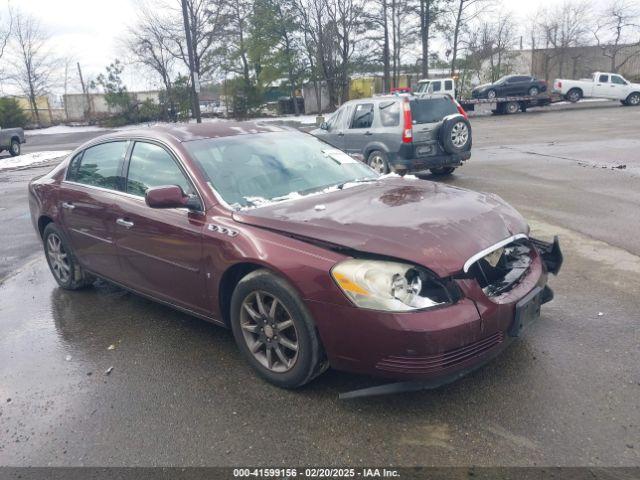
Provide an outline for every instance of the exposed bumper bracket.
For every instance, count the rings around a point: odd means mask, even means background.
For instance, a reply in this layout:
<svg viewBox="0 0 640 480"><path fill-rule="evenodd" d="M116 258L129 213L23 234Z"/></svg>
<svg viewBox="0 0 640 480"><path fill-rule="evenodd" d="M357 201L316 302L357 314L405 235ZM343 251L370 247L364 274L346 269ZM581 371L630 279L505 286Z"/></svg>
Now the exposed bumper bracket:
<svg viewBox="0 0 640 480"><path fill-rule="evenodd" d="M545 265L548 272L557 275L563 263L563 255L560 248L558 236L554 236L553 242L549 243L535 238L530 238L531 241L540 252L542 260Z"/></svg>

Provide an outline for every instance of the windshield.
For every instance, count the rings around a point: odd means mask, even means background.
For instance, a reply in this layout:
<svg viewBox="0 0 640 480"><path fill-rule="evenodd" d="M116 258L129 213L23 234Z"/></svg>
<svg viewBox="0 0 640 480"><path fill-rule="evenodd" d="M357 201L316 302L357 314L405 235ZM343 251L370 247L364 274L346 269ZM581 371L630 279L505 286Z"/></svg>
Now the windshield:
<svg viewBox="0 0 640 480"><path fill-rule="evenodd" d="M251 207L298 196L318 192L331 187L342 187L346 183L374 179L379 177L373 170L344 153L310 135L287 131L235 136L186 142L185 146L195 161L199 164L213 186L226 202L234 208Z"/></svg>
<svg viewBox="0 0 640 480"><path fill-rule="evenodd" d="M506 76L502 77L494 83L497 85L501 85L503 84L511 78L513 78L510 76Z"/></svg>

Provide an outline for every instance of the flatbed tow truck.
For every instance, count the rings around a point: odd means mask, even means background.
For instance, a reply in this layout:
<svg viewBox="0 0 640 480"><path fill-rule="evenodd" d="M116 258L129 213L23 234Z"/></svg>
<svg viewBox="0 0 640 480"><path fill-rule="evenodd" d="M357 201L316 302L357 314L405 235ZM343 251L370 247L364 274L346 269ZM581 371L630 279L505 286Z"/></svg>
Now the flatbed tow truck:
<svg viewBox="0 0 640 480"><path fill-rule="evenodd" d="M467 111L474 111L477 105L491 105L493 114L513 114L520 111L525 112L528 108L535 107L543 107L548 105L566 100L562 95L555 93L543 93L533 96L513 96L488 99L464 98L457 95L455 78L442 78L440 79L424 79L419 81L417 87L414 92L415 96L419 97L432 94L447 94L455 98L462 107Z"/></svg>
<svg viewBox="0 0 640 480"><path fill-rule="evenodd" d="M551 94L544 93L534 96L515 96L486 99L458 98L457 101L467 111L471 111L475 110L476 105L483 104L487 104L494 107L491 111L495 114L500 115L517 113L518 111L525 112L528 108L535 107L543 107L558 102L567 101L564 97L560 95L551 93Z"/></svg>

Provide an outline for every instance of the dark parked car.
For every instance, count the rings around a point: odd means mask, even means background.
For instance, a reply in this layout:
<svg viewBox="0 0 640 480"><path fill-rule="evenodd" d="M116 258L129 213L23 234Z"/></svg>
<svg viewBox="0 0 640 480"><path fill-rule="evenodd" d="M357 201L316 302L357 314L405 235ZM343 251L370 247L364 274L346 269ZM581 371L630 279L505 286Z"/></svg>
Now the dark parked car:
<svg viewBox="0 0 640 480"><path fill-rule="evenodd" d="M82 146L49 173L29 184L29 201L33 225L41 237L52 274L62 288L74 290L92 285L95 276L232 330L240 351L259 375L278 386L292 388L305 384L328 368L402 379L450 378L486 362L539 315L539 306L553 297L546 284L548 271L557 272L561 259L557 242L549 244L530 238L527 222L499 197L406 177L380 177L366 166L308 134L250 123L221 122L121 132L100 137Z"/></svg>
<svg viewBox="0 0 640 480"><path fill-rule="evenodd" d="M547 92L547 83L530 76L520 75L509 75L501 78L494 83L481 85L473 89L472 94L472 98L484 98L489 99L513 96L536 96L543 92Z"/></svg>
<svg viewBox="0 0 640 480"><path fill-rule="evenodd" d="M11 156L18 156L21 152L21 144L26 142L23 129L21 128L0 128L0 153L4 150L8 150Z"/></svg>
<svg viewBox="0 0 640 480"><path fill-rule="evenodd" d="M471 156L472 136L471 126L463 109L449 95L433 95L429 97L416 98L409 96L384 96L350 101L342 105L320 128L310 133L350 154L362 155L364 161L379 173L387 173L392 170L401 173L420 173L429 170L434 174L450 174Z"/></svg>

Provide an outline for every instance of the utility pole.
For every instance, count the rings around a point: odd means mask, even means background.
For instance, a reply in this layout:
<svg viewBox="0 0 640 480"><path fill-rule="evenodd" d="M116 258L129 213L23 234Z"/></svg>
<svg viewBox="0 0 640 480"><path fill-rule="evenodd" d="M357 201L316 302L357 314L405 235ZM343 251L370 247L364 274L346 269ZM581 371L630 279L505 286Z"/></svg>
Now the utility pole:
<svg viewBox="0 0 640 480"><path fill-rule="evenodd" d="M182 8L184 25L187 47L191 82L193 113L196 119L197 123L201 123L201 119L198 94L200 89L198 75L195 71L193 47L187 6L187 0L182 0Z"/></svg>
<svg viewBox="0 0 640 480"><path fill-rule="evenodd" d="M80 80L82 88L82 90L85 95L87 103L87 113L89 124L91 121L91 113L92 109L91 104L91 99L83 78L81 69L80 64L81 63L77 62L77 67ZM66 98L65 100L65 110L66 108Z"/></svg>

